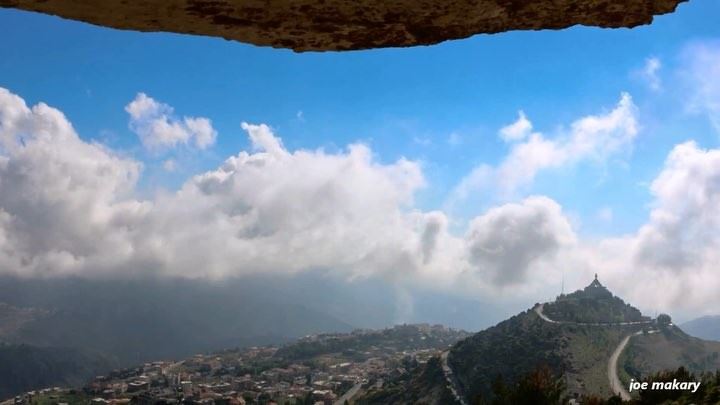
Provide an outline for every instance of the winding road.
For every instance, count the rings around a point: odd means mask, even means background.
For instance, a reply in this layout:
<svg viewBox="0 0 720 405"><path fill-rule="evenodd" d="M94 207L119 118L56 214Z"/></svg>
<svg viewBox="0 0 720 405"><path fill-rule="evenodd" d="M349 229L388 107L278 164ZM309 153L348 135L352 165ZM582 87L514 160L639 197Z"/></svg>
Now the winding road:
<svg viewBox="0 0 720 405"><path fill-rule="evenodd" d="M637 336L643 334L643 330L626 335L615 349L608 362L607 374L611 390L615 394L620 396L624 402L631 400L631 396L620 379L617 372L619 358L622 353L633 336ZM552 320L543 313L544 304L538 304L534 309L537 315L542 319L547 322L555 324L567 324L593 326L626 326L652 324L652 321L623 322L613 323L587 323L563 321ZM658 330L650 330L646 332L650 334L658 332Z"/></svg>
<svg viewBox="0 0 720 405"><path fill-rule="evenodd" d="M639 331L625 336L609 358L608 364L607 375L612 392L620 396L624 402L632 398L620 379L617 373L617 364L620 356L633 336L641 335L644 331ZM543 310L545 304L541 303L534 307L534 312L543 320L549 323L556 324L564 324L588 326L622 326L651 325L652 321L619 322L615 323L590 323L553 320L544 314ZM463 405L469 405L461 393L461 389L448 362L449 349L441 353L441 359L442 369L449 389L457 402ZM659 330L649 330L648 334L656 333Z"/></svg>
<svg viewBox="0 0 720 405"><path fill-rule="evenodd" d="M638 332L626 336L615 349L608 362L608 374L611 390L625 401L629 401L632 397L619 378L617 371L618 367L617 364L620 356L632 337L640 335L644 332L639 330ZM658 332L658 330L651 330L646 333L651 334Z"/></svg>
<svg viewBox="0 0 720 405"><path fill-rule="evenodd" d="M652 320L646 321L624 322L607 323L597 322L593 323L589 322L581 322L561 321L553 320L547 317L543 312L544 306L544 302L535 306L534 310L539 317L547 322L557 324L567 324L589 326L622 326L643 325L652 324Z"/></svg>

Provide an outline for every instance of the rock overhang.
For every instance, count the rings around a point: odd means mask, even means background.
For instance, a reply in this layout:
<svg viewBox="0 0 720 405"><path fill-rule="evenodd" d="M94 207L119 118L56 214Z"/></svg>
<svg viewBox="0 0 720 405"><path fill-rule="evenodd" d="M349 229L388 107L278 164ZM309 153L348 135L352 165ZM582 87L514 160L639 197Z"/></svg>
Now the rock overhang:
<svg viewBox="0 0 720 405"><path fill-rule="evenodd" d="M478 34L492 34L515 30L561 29L576 25L594 26L608 28L633 27L651 23L654 16L674 12L677 6L688 0L394 0L163 0L0 0L0 6L44 13L114 28L151 32L170 32L218 37L257 45L291 49L297 51L337 51L436 44L443 41L465 38Z"/></svg>

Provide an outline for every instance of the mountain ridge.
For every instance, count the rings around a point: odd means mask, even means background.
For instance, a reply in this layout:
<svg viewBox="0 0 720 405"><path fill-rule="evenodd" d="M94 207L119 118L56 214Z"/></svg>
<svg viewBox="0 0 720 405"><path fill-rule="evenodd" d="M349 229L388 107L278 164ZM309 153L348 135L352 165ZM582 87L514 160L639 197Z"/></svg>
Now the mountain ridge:
<svg viewBox="0 0 720 405"><path fill-rule="evenodd" d="M467 403L492 403L499 382L512 385L541 368L562 382L567 398L594 396L606 397L616 394L629 399L624 387L631 376L636 378L666 369L685 366L695 373L720 368L718 357L720 345L690 337L675 326L666 314L654 319L645 316L636 308L615 296L598 281L597 276L588 286L573 293L559 296L551 303L539 304L455 344L447 353L447 363L460 396ZM669 347L675 348L661 361L652 361L653 351ZM395 396L385 403L394 404L409 403L405 397ZM426 404L442 404L437 398L425 398ZM454 382L446 378L445 385L452 386ZM686 364L685 359L695 359Z"/></svg>

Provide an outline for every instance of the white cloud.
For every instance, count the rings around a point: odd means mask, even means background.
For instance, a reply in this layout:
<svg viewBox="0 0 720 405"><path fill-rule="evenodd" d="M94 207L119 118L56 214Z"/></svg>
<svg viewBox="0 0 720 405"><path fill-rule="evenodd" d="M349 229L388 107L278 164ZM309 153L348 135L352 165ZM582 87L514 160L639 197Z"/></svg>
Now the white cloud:
<svg viewBox="0 0 720 405"><path fill-rule="evenodd" d="M586 241L584 248L572 253L578 261L583 263L588 272L597 271L606 276L619 293L646 309L654 309L684 314L693 318L708 313L716 313L715 309L720 303L720 273L716 270L720 259L720 172L720 149L702 150L693 141L674 146L661 172L652 183L651 188L654 199L648 221L635 232L629 235L607 238L596 243Z"/></svg>
<svg viewBox="0 0 720 405"><path fill-rule="evenodd" d="M642 69L638 72L639 76L645 81L650 89L654 91L660 91L662 88L662 80L659 73L662 67L662 64L659 58L655 57L651 57L646 59L645 64Z"/></svg>
<svg viewBox="0 0 720 405"><path fill-rule="evenodd" d="M134 192L141 165L133 160L120 158L102 146L82 141L60 111L41 104L30 110L20 98L3 90L0 105L2 152L0 156L0 269L28 276L71 274L88 276L131 274L145 272L193 277L225 277L257 272L274 273L331 270L346 278L381 277L402 284L444 289L458 288L495 294L495 284L516 285L527 277L524 268L508 268L509 251L521 247L530 249L517 266L536 266L569 237L559 218L559 207L542 198L493 210L473 223L466 237L452 236L448 230L449 219L441 211L423 212L414 207L414 194L426 184L419 164L402 158L388 165L377 162L368 146L356 144L339 153L329 154L321 150L287 150L267 125L242 124L254 147L227 159L219 168L189 178L177 192L159 194L153 200L139 200ZM483 257L482 248L501 246L507 253ZM517 233L497 233L505 218ZM148 107L132 105L131 114ZM555 225L560 236L553 236ZM502 275L510 270L517 275Z"/></svg>
<svg viewBox="0 0 720 405"><path fill-rule="evenodd" d="M518 111L518 119L513 123L500 129L499 134L502 140L506 142L514 142L526 139L531 133L533 128L532 124L527 118L523 111Z"/></svg>
<svg viewBox="0 0 720 405"><path fill-rule="evenodd" d="M148 208L146 204L131 198L141 167L138 162L120 157L100 145L83 142L61 112L41 103L29 109L20 97L0 88L0 268L6 271L28 274L54 274L73 273L82 268L91 268L100 271L111 263L120 261L125 265L133 250L131 236Z"/></svg>
<svg viewBox="0 0 720 405"><path fill-rule="evenodd" d="M599 240L580 240L570 221L558 202L539 196L497 206L470 220L464 233L456 236L448 230L450 220L444 212L418 210L412 200L425 183L420 164L402 158L389 164L377 162L368 146L356 144L337 154L318 150L288 150L267 125L242 124L254 147L227 159L219 168L191 177L176 192L160 193L151 200L140 200L134 192L142 167L139 162L119 156L102 145L82 141L61 112L41 103L29 109L21 98L0 88L0 271L30 276L78 275L88 276L148 273L194 277L225 277L259 272L278 273L330 270L345 278L379 277L405 287L420 286L506 300L522 297L521 301L548 298L565 270L569 285L582 285L595 271L618 294L647 308L684 310L699 314L719 305L720 275L716 268L720 255L720 149L703 150L692 142L675 146L651 188L654 202L649 221L632 234ZM601 158L625 147L635 135L637 125L630 96L624 96L616 108L608 113L576 120L567 136L550 140L529 138L514 147L544 143L567 164L579 158Z"/></svg>
<svg viewBox="0 0 720 405"><path fill-rule="evenodd" d="M654 268L671 270L677 272L692 271L703 265L710 256L716 256L710 252L720 252L720 181L720 150L702 150L693 141L676 146L670 154L661 173L652 183L651 190L656 199L649 222L639 230L637 237L637 262Z"/></svg>
<svg viewBox="0 0 720 405"><path fill-rule="evenodd" d="M532 126L522 114L517 122L506 128L514 128L506 134L525 134L525 141L513 143L509 153L497 167L482 165L478 166L458 184L451 195L448 204L453 205L467 198L471 193L490 188L504 195L511 195L520 187L530 184L539 172L549 169L556 169L573 165L585 160L602 161L613 155L629 149L638 132L637 109L628 93L623 93L618 103L614 109L604 114L587 116L577 120L571 124L568 133L559 135L551 139L540 133L533 133L528 135Z"/></svg>
<svg viewBox="0 0 720 405"><path fill-rule="evenodd" d="M693 111L706 114L716 130L720 133L720 80L717 79L720 75L720 41L712 42L697 42L687 47L683 53L684 65L682 69L682 74L689 89L690 96L689 107Z"/></svg>
<svg viewBox="0 0 720 405"><path fill-rule="evenodd" d="M202 117L184 117L180 119L174 116L174 111L171 106L157 101L143 93L138 93L135 99L124 108L130 116L129 128L138 135L143 145L150 150L157 150L174 147L181 145L188 145L192 142L198 149L205 149L214 144L217 134L213 128L210 120Z"/></svg>
<svg viewBox="0 0 720 405"><path fill-rule="evenodd" d="M575 243L575 235L566 217L557 203L546 197L531 197L518 204L506 204L492 209L471 221L466 238L469 252L469 261L483 276L491 278L498 285L518 284L526 281L527 272L537 263L552 260L561 248L567 248Z"/></svg>

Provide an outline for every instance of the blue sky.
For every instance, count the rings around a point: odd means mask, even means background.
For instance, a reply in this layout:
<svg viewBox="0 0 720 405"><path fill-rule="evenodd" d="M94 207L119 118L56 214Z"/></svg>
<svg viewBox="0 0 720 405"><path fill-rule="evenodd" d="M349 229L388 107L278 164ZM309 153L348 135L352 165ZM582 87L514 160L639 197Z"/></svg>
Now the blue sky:
<svg viewBox="0 0 720 405"><path fill-rule="evenodd" d="M602 177L564 173L535 185L533 192L553 195L568 209L587 217L603 206L614 207L614 225L601 232L633 230L646 216L647 192L635 184L652 180L672 145L690 136L706 146L715 146L716 136L704 120L689 120L674 111L675 103L647 90L645 83L632 77L632 71L640 69L648 56L661 58L664 71L671 71L680 51L689 41L720 36L720 29L715 18L720 12L720 5L711 0L693 0L670 15L657 17L653 25L619 30L577 27L562 31L514 32L497 35L482 35L429 47L361 51L342 53L303 53L258 47L219 39L160 33L140 33L107 29L43 15L1 9L0 22L5 40L0 43L0 85L22 96L31 104L41 100L64 111L82 137L101 139L119 148L137 151L138 140L127 128L127 115L122 108L140 91L173 106L178 113L209 117L220 135L213 150L188 156L186 174L217 166L224 158L248 147L248 141L239 127L241 120L271 125L289 148L342 148L355 141L368 143L381 161L392 161L401 156L422 161L430 184L418 197L423 208L439 207L453 185L477 164L498 162L507 151L496 135L498 129L514 120L519 109L526 111L536 128L546 131L614 105L621 91L629 91L649 119L626 170L611 165ZM158 174L154 183L173 187L183 180ZM151 181L153 170L149 159L145 181ZM480 207L467 207L464 214L478 214ZM452 135L462 141L457 146L447 141ZM661 117L671 109L671 122Z"/></svg>
<svg viewBox="0 0 720 405"><path fill-rule="evenodd" d="M631 234L648 220L653 198L647 186L658 176L670 151L678 144L693 139L703 148L718 148L718 134L706 114L689 111L687 87L682 78L694 43L711 44L720 37L720 3L713 0L693 0L680 6L675 14L657 17L653 25L617 30L577 27L559 31L520 32L486 35L424 47L332 53L303 53L252 46L220 39L171 34L118 31L42 15L4 9L0 10L0 86L24 98L29 106L42 101L64 112L83 140L100 142L123 156L130 156L144 164L137 193L149 195L160 189L175 190L192 175L217 168L228 157L252 148L241 122L269 124L288 150L323 148L330 153L342 152L351 143L367 144L379 163L390 164L402 157L419 162L428 185L414 193L416 210L447 210L456 233L465 233L465 223L493 206L533 195L544 195L559 203L581 237L590 239ZM449 208L448 198L459 183L478 165L499 166L512 148L498 137L498 130L516 120L521 109L531 121L534 129L550 139L566 133L571 124L582 117L605 114L614 109L623 92L629 92L637 109L639 133L628 149L597 161L591 159L539 172L532 182L508 198L491 187L475 191L472 197ZM204 150L188 148L157 153L146 150L130 128L126 106L141 92L173 107L177 116L208 117L217 133L216 144ZM662 63L657 73L662 87L656 91L641 73L650 57ZM172 157L179 166L172 174L162 169L162 163Z"/></svg>

